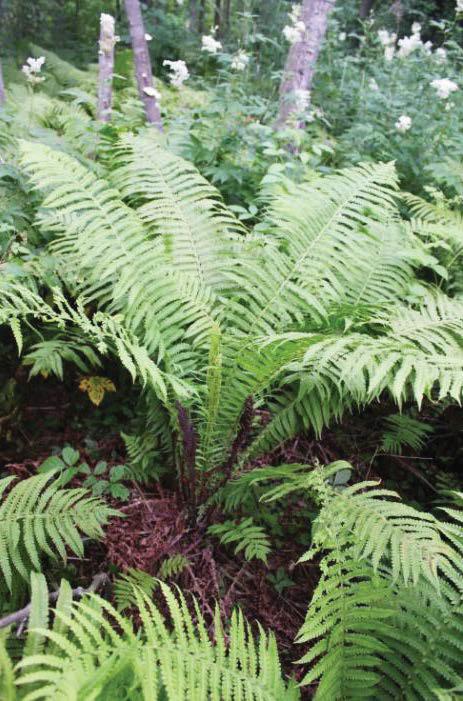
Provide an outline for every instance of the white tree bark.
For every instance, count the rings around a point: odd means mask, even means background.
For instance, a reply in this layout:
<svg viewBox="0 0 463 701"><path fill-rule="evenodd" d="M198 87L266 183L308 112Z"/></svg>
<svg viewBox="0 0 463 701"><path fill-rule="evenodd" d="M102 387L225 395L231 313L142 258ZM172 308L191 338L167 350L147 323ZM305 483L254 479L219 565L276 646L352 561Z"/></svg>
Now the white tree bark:
<svg viewBox="0 0 463 701"><path fill-rule="evenodd" d="M3 78L3 74L1 62L0 63L0 109L5 103L6 98L5 95L5 91Z"/></svg>
<svg viewBox="0 0 463 701"><path fill-rule="evenodd" d="M280 87L280 98L279 113L276 125L279 129L284 128L301 109L301 101L304 102L304 108L309 107L310 94L317 61L327 29L329 13L334 6L336 0L303 0L301 9L300 20L304 23L305 29L300 32L300 38L291 45L286 62L282 81ZM303 122L296 125L303 128Z"/></svg>
<svg viewBox="0 0 463 701"><path fill-rule="evenodd" d="M144 105L146 118L148 122L156 125L158 129L162 131L162 121L159 107L155 95L150 57L147 44L139 0L125 0L125 6L128 19L135 64L135 69L139 95Z"/></svg>
<svg viewBox="0 0 463 701"><path fill-rule="evenodd" d="M111 117L112 103L112 87L114 68L114 49L116 41L115 34L115 18L108 14L102 13L100 17L99 63L98 90L98 98L97 117L99 121L105 122L109 122Z"/></svg>

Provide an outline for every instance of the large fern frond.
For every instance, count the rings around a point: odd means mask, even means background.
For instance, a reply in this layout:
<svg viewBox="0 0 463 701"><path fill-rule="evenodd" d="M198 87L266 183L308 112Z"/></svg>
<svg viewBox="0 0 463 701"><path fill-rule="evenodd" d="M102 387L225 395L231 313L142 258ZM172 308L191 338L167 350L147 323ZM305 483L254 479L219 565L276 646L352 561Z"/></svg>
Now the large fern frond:
<svg viewBox="0 0 463 701"><path fill-rule="evenodd" d="M206 624L197 606L193 618L181 593L175 595L166 585L159 583L171 615L172 631L159 610L141 590L134 590L142 626L140 634L109 603L95 595L73 605L69 615L57 610L57 618L65 624L65 634L46 630L39 631L55 649L52 655L46 647L44 653L25 657L18 665L19 673L17 684L26 691L21 696L23 701L38 699L61 701L96 698L110 698L118 690L130 691L130 698L148 701L203 701L208 698L224 701L284 701L297 701L299 694L296 684L283 682L274 637L260 630L257 643L242 613L233 613L227 632L223 630L218 613L215 619L214 634L215 644L211 642Z"/></svg>

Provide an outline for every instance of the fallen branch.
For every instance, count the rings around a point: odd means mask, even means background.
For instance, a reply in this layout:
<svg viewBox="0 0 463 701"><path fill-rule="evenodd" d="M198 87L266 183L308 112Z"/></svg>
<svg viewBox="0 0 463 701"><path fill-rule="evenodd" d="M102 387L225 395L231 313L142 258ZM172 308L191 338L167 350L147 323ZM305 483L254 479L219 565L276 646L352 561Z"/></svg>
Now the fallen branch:
<svg viewBox="0 0 463 701"><path fill-rule="evenodd" d="M103 586L108 581L108 575L104 573L97 573L88 588L78 587L72 590L73 598L77 598L82 597L87 594L95 592ZM31 602L27 606L0 619L0 630L14 624L22 623L28 619L31 611ZM54 602L58 599L59 591L56 591L49 594L49 601Z"/></svg>

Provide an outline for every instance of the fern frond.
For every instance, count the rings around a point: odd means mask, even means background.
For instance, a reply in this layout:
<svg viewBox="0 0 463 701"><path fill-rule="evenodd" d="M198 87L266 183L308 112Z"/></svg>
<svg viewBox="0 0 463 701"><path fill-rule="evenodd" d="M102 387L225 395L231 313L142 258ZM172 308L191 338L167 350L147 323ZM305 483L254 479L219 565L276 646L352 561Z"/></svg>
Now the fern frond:
<svg viewBox="0 0 463 701"><path fill-rule="evenodd" d="M425 444L429 434L433 432L433 427L422 421L420 421L404 414L395 414L385 418L386 431L384 431L381 444L381 451L388 453L401 453L404 446L408 447L415 451L421 450Z"/></svg>
<svg viewBox="0 0 463 701"><path fill-rule="evenodd" d="M116 147L115 168L111 173L111 177L124 198L134 204L140 217L152 233L161 237L166 256L177 269L197 279L199 283L208 287L223 287L226 279L223 272L233 263L233 252L237 234L242 232L242 228L230 212L221 203L218 192L206 181L190 163L159 146L151 131L148 130L136 136L130 135L123 138Z"/></svg>
<svg viewBox="0 0 463 701"><path fill-rule="evenodd" d="M52 698L57 701L110 697L123 689L134 698L145 698L151 701L202 701L206 698L234 701L241 699L255 701L297 701L300 692L293 683L286 684L281 677L280 666L274 638L261 630L256 642L248 625L241 613L233 613L228 631L223 631L217 611L214 634L215 644L211 643L206 624L196 604L193 618L181 593L175 595L165 584L159 583L172 621L172 631L160 612L141 589L134 590L142 626L140 633L136 634L131 625L108 602L94 595L74 604L70 616L58 611L55 615L66 624L67 636L47 630L40 631L60 652L50 655L47 648L43 654L26 657L19 663L17 684L25 690L23 701Z"/></svg>
<svg viewBox="0 0 463 701"><path fill-rule="evenodd" d="M214 524L208 528L208 532L212 535L217 536L222 544L235 544L234 553L239 554L242 550L246 560L259 559L267 563L267 558L271 548L268 536L262 526L255 525L252 518L247 518L240 522L229 521L219 524Z"/></svg>
<svg viewBox="0 0 463 701"><path fill-rule="evenodd" d="M83 546L80 531L91 538L101 538L103 534L102 527L112 515L119 514L98 498L90 497L85 489L60 489L55 482L51 482L53 472L28 478L16 484L0 504L0 571L10 589L12 583L13 569L26 579L29 575L27 564L28 560L35 569L39 570L41 552L53 558L58 554L65 561L67 547L78 556L83 556ZM0 493L10 485L11 479L7 478L0 481Z"/></svg>

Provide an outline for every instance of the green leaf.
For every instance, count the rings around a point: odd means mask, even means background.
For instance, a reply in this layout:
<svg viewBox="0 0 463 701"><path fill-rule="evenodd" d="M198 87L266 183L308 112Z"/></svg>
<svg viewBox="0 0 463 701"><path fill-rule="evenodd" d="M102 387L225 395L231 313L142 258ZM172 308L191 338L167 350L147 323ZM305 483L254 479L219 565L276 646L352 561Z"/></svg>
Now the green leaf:
<svg viewBox="0 0 463 701"><path fill-rule="evenodd" d="M74 466L80 458L80 453L76 450L69 446L66 446L62 451L61 455L65 463L70 466Z"/></svg>

